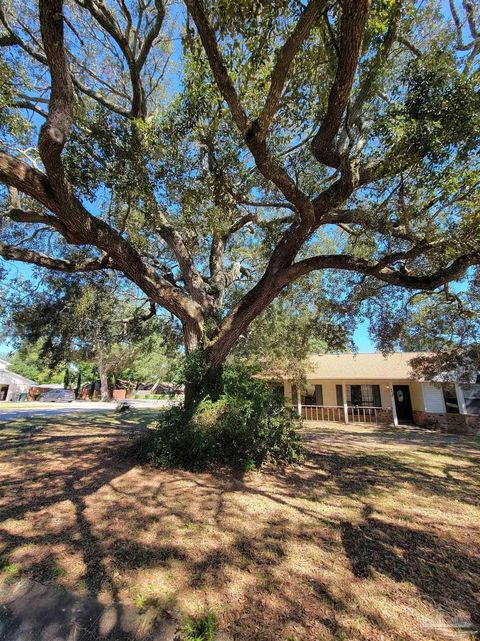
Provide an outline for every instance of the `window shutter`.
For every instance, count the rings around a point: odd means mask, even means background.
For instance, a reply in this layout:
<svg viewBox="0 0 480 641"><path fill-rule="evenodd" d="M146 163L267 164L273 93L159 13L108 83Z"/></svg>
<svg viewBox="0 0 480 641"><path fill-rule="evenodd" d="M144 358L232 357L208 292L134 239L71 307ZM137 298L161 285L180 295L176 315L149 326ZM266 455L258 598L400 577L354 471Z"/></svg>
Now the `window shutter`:
<svg viewBox="0 0 480 641"><path fill-rule="evenodd" d="M323 406L323 390L322 385L315 385L315 392L316 404L319 405Z"/></svg>
<svg viewBox="0 0 480 641"><path fill-rule="evenodd" d="M343 406L344 402L343 395L343 386L337 384L336 387L336 398L337 406Z"/></svg>
<svg viewBox="0 0 480 641"><path fill-rule="evenodd" d="M380 390L380 386L378 385L373 385L372 388L373 391L374 407L382 407Z"/></svg>
<svg viewBox="0 0 480 641"><path fill-rule="evenodd" d="M291 399L292 405L297 405L298 403L298 395L297 386L293 384L291 387L292 401Z"/></svg>

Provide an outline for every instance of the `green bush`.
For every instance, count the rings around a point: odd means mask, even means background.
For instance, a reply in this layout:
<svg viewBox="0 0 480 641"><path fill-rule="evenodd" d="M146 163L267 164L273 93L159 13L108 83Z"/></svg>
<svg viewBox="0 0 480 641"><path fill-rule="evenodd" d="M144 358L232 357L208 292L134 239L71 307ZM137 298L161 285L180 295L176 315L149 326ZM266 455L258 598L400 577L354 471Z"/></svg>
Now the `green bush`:
<svg viewBox="0 0 480 641"><path fill-rule="evenodd" d="M244 370L226 370L224 377L224 394L219 400L214 402L207 398L200 403L193 414L189 416L182 407L174 407L162 412L159 423L155 429L149 431L136 445L136 452L139 459L160 467L180 467L192 470L201 470L212 464L240 467L246 471L260 467L264 462L287 463L299 460L303 451L302 439L298 431L300 424L298 417L289 409L285 408L273 389L268 384L254 379Z"/></svg>
<svg viewBox="0 0 480 641"><path fill-rule="evenodd" d="M208 611L205 615L197 619L189 618L184 621L181 631L181 637L182 641L215 641L217 634L217 620L215 614Z"/></svg>

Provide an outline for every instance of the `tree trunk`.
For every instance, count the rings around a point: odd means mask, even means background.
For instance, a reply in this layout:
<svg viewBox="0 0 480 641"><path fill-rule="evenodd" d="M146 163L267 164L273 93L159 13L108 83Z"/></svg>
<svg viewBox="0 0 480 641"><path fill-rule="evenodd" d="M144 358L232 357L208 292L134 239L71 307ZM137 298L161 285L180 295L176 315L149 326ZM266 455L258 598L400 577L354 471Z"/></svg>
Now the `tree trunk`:
<svg viewBox="0 0 480 641"><path fill-rule="evenodd" d="M82 379L81 371L79 370L77 374L77 379L75 391L75 397L78 399L80 395L80 391L81 387Z"/></svg>
<svg viewBox="0 0 480 641"><path fill-rule="evenodd" d="M100 381L100 392L101 400L106 401L111 400L111 396L112 397L108 379L108 370L101 361L98 365L98 370Z"/></svg>
<svg viewBox="0 0 480 641"><path fill-rule="evenodd" d="M184 405L187 412L193 412L200 401L208 396L212 401L216 401L221 395L223 391L223 365L213 368L204 368L196 374L194 371L189 375L187 370L187 380L185 383L185 400Z"/></svg>

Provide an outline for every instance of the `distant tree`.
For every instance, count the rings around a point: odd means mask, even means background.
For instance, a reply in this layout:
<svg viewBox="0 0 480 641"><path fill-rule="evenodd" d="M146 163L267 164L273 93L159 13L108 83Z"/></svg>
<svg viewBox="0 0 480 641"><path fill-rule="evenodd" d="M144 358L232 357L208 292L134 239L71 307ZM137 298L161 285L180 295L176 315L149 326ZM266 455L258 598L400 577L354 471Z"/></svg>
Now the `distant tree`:
<svg viewBox="0 0 480 641"><path fill-rule="evenodd" d="M63 382L64 371L61 368L51 369L46 358L42 356L42 350L41 341L33 344L23 341L20 345L19 349L9 354L7 359L10 363L10 370L36 382L47 384Z"/></svg>
<svg viewBox="0 0 480 641"><path fill-rule="evenodd" d="M81 373L92 362L99 377L102 399L111 398L111 380L114 375L134 366L137 361L149 358L151 349L158 346L163 324L155 315L155 307L146 308L132 302L132 291L117 293L110 283L101 278L87 276L82 279L73 278L69 281L56 277L49 278L49 286L26 299L21 295L13 305L9 324L14 335L20 336L31 345L40 345L40 356L53 368L64 367L64 386L74 385L76 376L70 369L70 364L75 364L77 373Z"/></svg>
<svg viewBox="0 0 480 641"><path fill-rule="evenodd" d="M134 386L144 383L169 382L172 376L173 369L176 368L178 361L182 359L183 355L178 351L178 336L172 336L168 330L161 334L156 334L148 336L145 340L138 345L139 355L128 366L117 369L116 373L119 377L128 381Z"/></svg>
<svg viewBox="0 0 480 641"><path fill-rule="evenodd" d="M475 2L452 0L447 13L441 0L323 0L268 2L253 0L185 0L182 5L154 0L76 0L64 5L62 0L5 0L0 9L1 132L0 181L5 185L0 256L65 273L112 272L123 276L182 324L185 349L197 366L188 368L187 401L192 404L207 392L218 396L222 363L253 321L291 284L312 273L343 275L346 281L374 296L377 283L393 290L436 291L480 264L479 171L480 102L478 62L480 52L479 17ZM182 44L172 55L171 42Z"/></svg>
<svg viewBox="0 0 480 641"><path fill-rule="evenodd" d="M424 376L436 375L467 382L480 383L480 283L476 282L467 292L449 293L439 296L422 296L414 306L402 326L399 335L399 343L402 349L415 351L420 350L431 354L419 357L413 363L417 371Z"/></svg>

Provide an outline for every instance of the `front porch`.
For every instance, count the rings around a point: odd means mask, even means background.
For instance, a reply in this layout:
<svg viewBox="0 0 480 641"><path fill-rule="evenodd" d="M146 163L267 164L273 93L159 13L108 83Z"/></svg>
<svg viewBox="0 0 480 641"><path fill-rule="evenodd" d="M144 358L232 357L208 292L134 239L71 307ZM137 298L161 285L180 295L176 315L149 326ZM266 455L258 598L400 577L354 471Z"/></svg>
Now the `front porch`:
<svg viewBox="0 0 480 641"><path fill-rule="evenodd" d="M291 407L306 421L363 424L394 425L413 422L414 410L418 396L418 390L414 389L416 383L407 381L392 381L387 384L383 381L341 381L313 380L302 386L298 386L290 381L284 381L283 390L286 405Z"/></svg>
<svg viewBox="0 0 480 641"><path fill-rule="evenodd" d="M307 421L343 423L365 423L389 425L393 423L393 417L391 409L379 407L346 406L302 405L298 406L298 403L294 408L303 419Z"/></svg>

